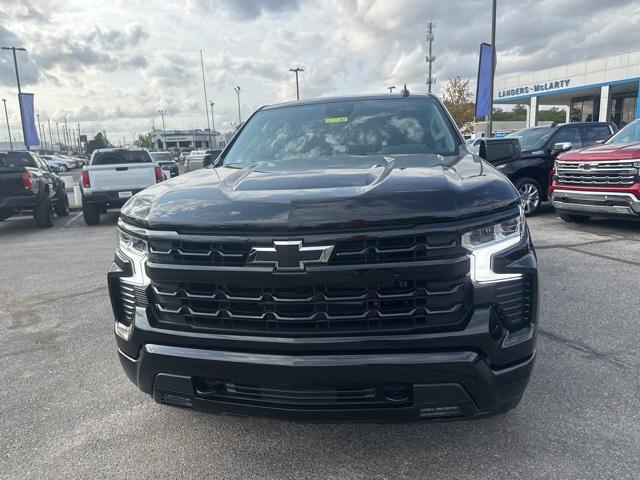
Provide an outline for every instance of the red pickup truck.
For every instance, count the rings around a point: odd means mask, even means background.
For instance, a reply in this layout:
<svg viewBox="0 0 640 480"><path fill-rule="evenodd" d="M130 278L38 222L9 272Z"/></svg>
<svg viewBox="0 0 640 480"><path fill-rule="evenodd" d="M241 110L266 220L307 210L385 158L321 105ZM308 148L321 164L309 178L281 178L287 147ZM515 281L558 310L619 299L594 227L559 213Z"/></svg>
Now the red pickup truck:
<svg viewBox="0 0 640 480"><path fill-rule="evenodd" d="M636 119L615 134L602 144L586 148L568 151L558 156L555 165L549 195L560 218L569 222L585 222L592 216L640 219L640 119Z"/></svg>

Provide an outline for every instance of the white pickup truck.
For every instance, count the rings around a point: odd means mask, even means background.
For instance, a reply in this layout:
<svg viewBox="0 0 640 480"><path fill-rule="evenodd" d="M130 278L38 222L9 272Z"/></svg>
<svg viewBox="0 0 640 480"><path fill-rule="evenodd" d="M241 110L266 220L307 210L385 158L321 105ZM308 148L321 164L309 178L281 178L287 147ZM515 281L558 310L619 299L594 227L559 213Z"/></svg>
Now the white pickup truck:
<svg viewBox="0 0 640 480"><path fill-rule="evenodd" d="M106 213L108 208L120 208L127 200L140 191L152 185L163 181L164 177L161 168L154 162L146 148L109 148L94 150L89 165L84 167L81 174L80 185L82 193L83 216L87 225L96 225L100 223L100 214Z"/></svg>

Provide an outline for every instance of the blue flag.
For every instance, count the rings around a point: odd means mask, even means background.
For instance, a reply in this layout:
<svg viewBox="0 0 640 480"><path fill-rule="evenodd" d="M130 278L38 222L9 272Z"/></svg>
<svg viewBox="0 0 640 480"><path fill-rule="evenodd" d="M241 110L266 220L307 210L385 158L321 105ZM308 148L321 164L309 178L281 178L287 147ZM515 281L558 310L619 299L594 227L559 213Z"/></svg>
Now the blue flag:
<svg viewBox="0 0 640 480"><path fill-rule="evenodd" d="M35 125L34 104L34 94L26 93L19 93L19 100L24 136L24 142L26 146L40 145L37 129Z"/></svg>
<svg viewBox="0 0 640 480"><path fill-rule="evenodd" d="M477 82L476 100L475 111L475 115L479 117L488 115L492 104L491 94L490 89L493 78L492 71L492 61L494 53L492 45L484 43L481 43L480 54Z"/></svg>

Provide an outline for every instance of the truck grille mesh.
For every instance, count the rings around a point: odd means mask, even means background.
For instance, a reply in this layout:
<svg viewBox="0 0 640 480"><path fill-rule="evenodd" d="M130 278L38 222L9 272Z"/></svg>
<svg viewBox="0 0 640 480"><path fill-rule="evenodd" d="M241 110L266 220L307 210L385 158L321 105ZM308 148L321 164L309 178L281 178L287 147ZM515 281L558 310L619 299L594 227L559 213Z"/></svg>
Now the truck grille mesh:
<svg viewBox="0 0 640 480"><path fill-rule="evenodd" d="M378 282L320 283L293 285L234 284L218 283L153 283L148 294L152 300L155 320L163 328L224 333L274 335L324 335L385 332L404 332L458 329L464 327L471 305L471 291L468 276L444 281L400 281Z"/></svg>
<svg viewBox="0 0 640 480"><path fill-rule="evenodd" d="M633 161L611 162L577 162L557 161L557 183L564 185L593 186L608 187L624 187L633 185L636 181L637 169L633 166Z"/></svg>

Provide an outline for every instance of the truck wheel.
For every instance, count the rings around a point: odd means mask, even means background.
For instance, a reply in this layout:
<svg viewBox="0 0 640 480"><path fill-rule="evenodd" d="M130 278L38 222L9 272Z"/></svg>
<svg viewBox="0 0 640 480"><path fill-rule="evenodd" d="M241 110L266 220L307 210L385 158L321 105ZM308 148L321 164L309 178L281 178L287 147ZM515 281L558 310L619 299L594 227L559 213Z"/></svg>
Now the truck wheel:
<svg viewBox="0 0 640 480"><path fill-rule="evenodd" d="M567 214L560 214L559 212L558 216L564 221L570 223L583 223L587 222L590 218L590 216L581 215Z"/></svg>
<svg viewBox="0 0 640 480"><path fill-rule="evenodd" d="M48 228L52 226L54 217L53 211L50 200L48 194L44 193L41 200L37 205L34 211L34 217L36 224L39 228Z"/></svg>
<svg viewBox="0 0 640 480"><path fill-rule="evenodd" d="M535 179L524 177L516 180L515 185L521 196L525 215L529 216L537 213L541 203L541 189L539 184Z"/></svg>
<svg viewBox="0 0 640 480"><path fill-rule="evenodd" d="M99 206L95 204L88 204L84 203L83 206L83 215L86 225L97 225L100 223L100 219Z"/></svg>
<svg viewBox="0 0 640 480"><path fill-rule="evenodd" d="M59 217L65 217L69 215L69 201L67 195L65 191L63 198L59 200L58 201L55 208L55 212L58 216Z"/></svg>

